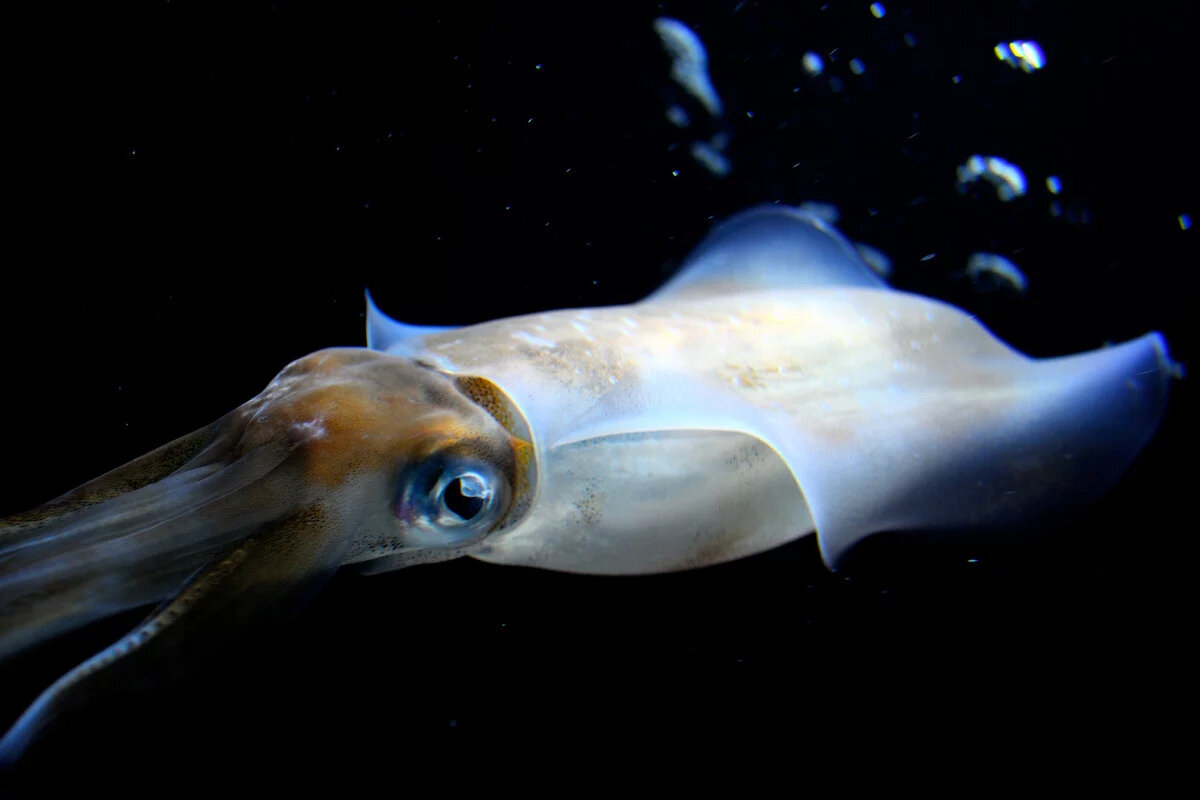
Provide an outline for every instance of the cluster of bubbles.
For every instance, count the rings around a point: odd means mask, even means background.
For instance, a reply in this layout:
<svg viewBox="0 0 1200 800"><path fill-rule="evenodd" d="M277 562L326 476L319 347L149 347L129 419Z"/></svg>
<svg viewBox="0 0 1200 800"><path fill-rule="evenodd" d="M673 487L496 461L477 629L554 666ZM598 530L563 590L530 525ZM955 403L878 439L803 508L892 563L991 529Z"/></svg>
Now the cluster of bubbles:
<svg viewBox="0 0 1200 800"><path fill-rule="evenodd" d="M826 70L825 60L818 54L812 51L808 51L802 57L803 68L810 78L816 78L822 75ZM866 65L860 58L852 58L847 64L849 71L856 76L862 76L866 71ZM829 81L829 88L835 92L840 92L844 87L843 81L838 76L830 76Z"/></svg>
<svg viewBox="0 0 1200 800"><path fill-rule="evenodd" d="M1031 73L1042 69L1046 63L1045 57L1041 47L1035 40L1017 40L998 44L994 48L994 52L997 58L1014 69L1018 69L1026 73Z"/></svg>
<svg viewBox="0 0 1200 800"><path fill-rule="evenodd" d="M671 76L714 120L723 117L723 105L709 76L707 53L700 37L686 25L678 20L661 16L654 21L653 27L672 62ZM707 140L699 139L691 143L689 150L693 158L715 176L724 177L730 170L730 162L723 152L728 144L728 135L721 131ZM668 106L666 114L669 121L678 127L686 129L692 122L686 110L678 104Z"/></svg>
<svg viewBox="0 0 1200 800"><path fill-rule="evenodd" d="M652 25L670 59L672 79L692 97L712 120L722 120L724 112L723 104L709 76L707 52L699 36L685 24L675 19L660 16ZM999 200L1006 203L1028 195L1029 183L1021 167L999 156L975 154L956 168L956 187L960 194L967 194L978 185L987 185ZM968 257L965 274L979 291L1007 290L1024 293L1029 281L1013 261L997 253L977 252ZM993 49L996 58L1013 69L1029 74L1046 67L1045 53L1037 41L1014 40L997 44ZM722 177L729 173L731 165L725 153L729 143L729 133L722 131L706 139L699 135L688 147L692 158L715 176ZM837 75L829 75L828 62L839 61L836 49L825 57L814 51L805 52L800 62L808 78L827 80L832 91L841 91L844 82ZM885 278L892 273L892 262L883 252L856 241L855 246L864 261ZM1057 175L1045 177L1046 189L1050 195L1049 214L1057 218L1065 214L1062 200L1063 184ZM836 224L840 215L836 207L828 203L805 202L800 207L830 224ZM693 121L683 106L673 103L666 110L667 119L678 128L689 128ZM854 58L845 64L851 74L861 76L867 69L860 59ZM884 4L876 1L867 7L874 19L882 19L888 14ZM1192 228L1192 218L1182 213L1177 220L1182 231ZM1068 213L1087 223L1090 213L1085 209ZM903 41L910 47L917 46L915 37L905 33ZM957 84L962 76L954 76Z"/></svg>

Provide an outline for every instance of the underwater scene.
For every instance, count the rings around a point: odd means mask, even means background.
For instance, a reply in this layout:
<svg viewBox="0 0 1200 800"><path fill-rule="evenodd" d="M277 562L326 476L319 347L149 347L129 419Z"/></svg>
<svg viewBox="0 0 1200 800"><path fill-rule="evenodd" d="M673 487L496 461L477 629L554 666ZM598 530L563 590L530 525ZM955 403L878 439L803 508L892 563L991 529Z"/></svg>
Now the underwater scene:
<svg viewBox="0 0 1200 800"><path fill-rule="evenodd" d="M558 786L556 772L704 776L723 763L753 792L786 769L797 786L968 778L968 793L1043 772L1066 784L1152 789L1188 751L1167 723L1194 710L1191 492L1194 476L1200 117L1190 39L1200 12L1180 3L1152 11L1062 2L297 3L209 4L173 1L49 9L27 28L42 56L21 71L11 249L0 299L5 337L6 482L0 501L0 761L5 795L60 796L116 784L156 793L245 773L282 785L327 774L390 776L397 769L509 787Z"/></svg>

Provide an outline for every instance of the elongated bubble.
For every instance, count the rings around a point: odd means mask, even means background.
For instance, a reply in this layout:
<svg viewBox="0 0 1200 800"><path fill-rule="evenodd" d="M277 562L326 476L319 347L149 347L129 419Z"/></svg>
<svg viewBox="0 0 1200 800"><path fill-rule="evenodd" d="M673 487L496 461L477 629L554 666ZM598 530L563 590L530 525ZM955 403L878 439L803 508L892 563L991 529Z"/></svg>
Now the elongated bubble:
<svg viewBox="0 0 1200 800"><path fill-rule="evenodd" d="M690 28L680 21L665 16L654 20L653 26L672 61L672 77L701 103L712 116L717 117L723 115L723 106L708 74L708 58L703 42Z"/></svg>

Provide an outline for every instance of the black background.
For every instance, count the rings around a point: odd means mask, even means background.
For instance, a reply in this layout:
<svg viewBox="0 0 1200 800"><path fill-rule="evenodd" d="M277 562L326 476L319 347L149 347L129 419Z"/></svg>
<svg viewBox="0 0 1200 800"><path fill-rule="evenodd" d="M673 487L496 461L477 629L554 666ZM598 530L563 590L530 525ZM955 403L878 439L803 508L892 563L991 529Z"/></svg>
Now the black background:
<svg viewBox="0 0 1200 800"><path fill-rule="evenodd" d="M1179 361L1195 363L1196 229L1180 230L1179 214L1198 218L1196 80L1190 37L1200 19L1189 3L1142 10L1066 2L892 3L877 21L865 2L414 4L123 3L120 8L54 6L12 27L24 54L9 77L9 244L0 296L6 476L0 512L26 509L215 418L252 396L287 362L320 347L363 344L363 288L391 315L412 323L466 324L535 310L632 302L659 285L714 221L758 202L830 201L842 210L841 230L891 255L895 285L967 307L1007 342L1032 355L1062 355L1161 329ZM511 753L495 784L535 780L571 764L577 786L641 760L693 778L726 764L753 782L767 767L852 782L900 752L906 773L923 779L965 770L980 787L1035 765L1067 779L1152 781L1185 755L1186 741L1167 732L1193 714L1191 510L1197 444L1192 379L1176 382L1162 429L1119 486L1093 509L1007 539L876 537L860 546L840 573L826 571L811 538L732 564L656 578L590 578L459 561L367 578L340 574L291 625L187 683L105 699L30 754L24 787L51 793L68 781L146 783L165 766L179 782L256 766L275 779L325 770L352 775L427 771ZM53 678L120 635L140 617L132 612L14 659L0 671L0 725L7 725ZM650 25L661 14L681 18L703 37L726 118L712 121L669 78L669 61ZM1002 155L1026 171L1030 193L1007 205L984 192L956 193L954 168L974 153ZM1028 293L976 292L960 271L976 250L1006 253L1028 274ZM1008 68L992 55L995 43L1027 37L1043 45L1048 66L1032 76ZM731 174L719 179L689 157L689 142L720 130L730 136ZM680 130L664 116L668 103L685 104L696 124ZM800 63L807 49L825 56L827 73L810 79ZM1053 217L1044 177L1062 177L1061 214Z"/></svg>

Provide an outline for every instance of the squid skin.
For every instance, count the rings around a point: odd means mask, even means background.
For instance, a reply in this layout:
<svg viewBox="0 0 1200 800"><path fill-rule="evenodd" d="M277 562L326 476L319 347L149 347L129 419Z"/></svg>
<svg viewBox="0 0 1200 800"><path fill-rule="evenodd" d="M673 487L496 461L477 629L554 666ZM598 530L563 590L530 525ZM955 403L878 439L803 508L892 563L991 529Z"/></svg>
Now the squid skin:
<svg viewBox="0 0 1200 800"><path fill-rule="evenodd" d="M368 347L321 350L290 364L260 394L223 418L40 507L0 522L0 659L117 612L160 603L143 624L48 687L0 741L0 763L13 764L45 728L109 686L197 657L301 601L341 566L369 573L461 557L587 574L652 574L706 566L768 550L812 532L831 568L861 539L876 532L1008 528L1091 501L1112 484L1155 432L1176 370L1160 333L1084 354L1033 360L1001 343L973 318L946 303L890 289L836 230L803 210L774 206L746 211L713 230L671 281L643 301L628 306L555 311L458 328L415 327L389 319L368 299Z"/></svg>

